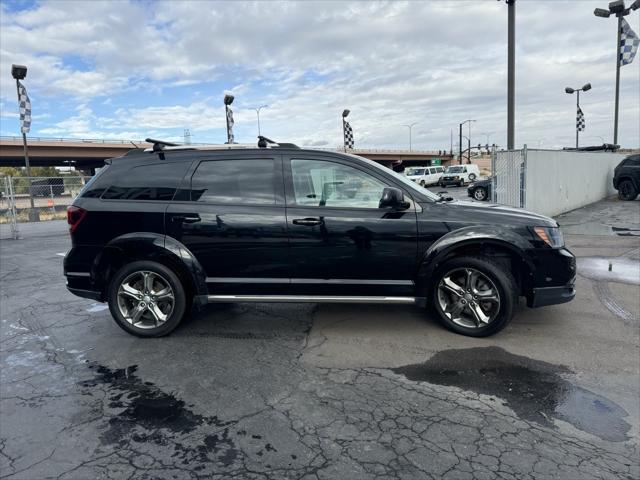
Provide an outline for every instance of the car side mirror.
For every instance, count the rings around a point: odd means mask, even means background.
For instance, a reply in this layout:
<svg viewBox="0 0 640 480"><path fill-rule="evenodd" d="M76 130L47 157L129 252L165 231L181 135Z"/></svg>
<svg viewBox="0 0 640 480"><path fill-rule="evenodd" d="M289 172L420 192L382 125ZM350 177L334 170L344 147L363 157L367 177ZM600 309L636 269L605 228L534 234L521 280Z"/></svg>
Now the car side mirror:
<svg viewBox="0 0 640 480"><path fill-rule="evenodd" d="M409 202L405 201L403 193L400 189L392 187L384 187L381 198L379 204L379 208L393 208L401 210L407 209L410 205Z"/></svg>

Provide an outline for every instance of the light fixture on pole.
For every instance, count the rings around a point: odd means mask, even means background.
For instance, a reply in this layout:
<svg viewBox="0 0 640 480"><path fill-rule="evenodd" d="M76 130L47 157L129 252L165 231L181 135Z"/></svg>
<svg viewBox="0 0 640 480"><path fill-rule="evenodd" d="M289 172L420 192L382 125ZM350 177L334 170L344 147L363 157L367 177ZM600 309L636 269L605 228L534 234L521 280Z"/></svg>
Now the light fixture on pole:
<svg viewBox="0 0 640 480"><path fill-rule="evenodd" d="M414 122L408 125L402 125L403 127L407 127L409 130L409 152L413 151L412 150L412 128L419 122Z"/></svg>
<svg viewBox="0 0 640 480"><path fill-rule="evenodd" d="M468 122L474 122L477 120L469 119L468 119L459 124L459 163L461 166L462 162L462 126Z"/></svg>
<svg viewBox="0 0 640 480"><path fill-rule="evenodd" d="M34 204L32 182L27 140L26 133L30 131L31 117L31 104L25 88L20 81L27 77L27 66L12 64L12 76L16 81L17 92L20 114L21 128L21 132L23 140L23 147L25 159L26 174L29 179L29 196L30 202L29 221L39 221L39 212L34 208Z"/></svg>
<svg viewBox="0 0 640 480"><path fill-rule="evenodd" d="M224 98L225 112L226 119L227 137L227 144L231 144L235 143L234 140L233 128L234 122L233 117L233 113L230 107L234 100L234 96L230 94L225 94Z"/></svg>
<svg viewBox="0 0 640 480"><path fill-rule="evenodd" d="M486 137L486 144L490 144L489 143L490 136L494 134L496 132L484 132L480 134L483 135Z"/></svg>
<svg viewBox="0 0 640 480"><path fill-rule="evenodd" d="M615 95L614 118L614 132L613 141L614 145L618 145L618 130L619 102L620 66L631 63L640 44L640 40L628 24L622 17L629 15L631 11L640 8L640 0L635 0L627 9L623 0L617 0L609 3L608 9L597 8L593 11L595 16L603 18L607 18L614 14L617 18L616 51L616 80ZM622 41L624 34L624 42Z"/></svg>
<svg viewBox="0 0 640 480"><path fill-rule="evenodd" d="M257 120L258 132L258 136L261 136L260 121L260 111L262 108L266 108L269 106L265 104L266 105L260 105L259 107L255 108L255 110L257 114Z"/></svg>
<svg viewBox="0 0 640 480"><path fill-rule="evenodd" d="M591 84L587 82L582 88L576 89L569 87L564 88L567 94L573 94L574 92L577 94L576 113L576 150L579 146L579 132L585 130L585 122L584 115L580 107L579 100L581 90L585 92L591 89Z"/></svg>

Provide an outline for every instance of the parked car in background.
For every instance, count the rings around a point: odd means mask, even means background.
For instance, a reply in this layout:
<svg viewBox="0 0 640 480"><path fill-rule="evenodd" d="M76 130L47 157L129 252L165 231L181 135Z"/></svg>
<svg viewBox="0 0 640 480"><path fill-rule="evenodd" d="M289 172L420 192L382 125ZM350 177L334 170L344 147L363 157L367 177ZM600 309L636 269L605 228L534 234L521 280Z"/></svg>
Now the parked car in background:
<svg viewBox="0 0 640 480"><path fill-rule="evenodd" d="M613 184L614 188L618 190L618 195L620 199L626 201L635 200L640 192L640 155L638 154L627 156L614 170Z"/></svg>
<svg viewBox="0 0 640 480"><path fill-rule="evenodd" d="M469 164L465 165L448 166L442 175L438 183L441 187L445 187L449 185L456 185L463 186L467 183L475 181L480 175L478 166L475 164Z"/></svg>
<svg viewBox="0 0 640 480"><path fill-rule="evenodd" d="M405 174L407 178L423 187L430 185L437 184L444 171L444 167L440 166L432 166L430 167L411 167L405 170Z"/></svg>
<svg viewBox="0 0 640 480"><path fill-rule="evenodd" d="M467 189L468 196L473 198L479 201L487 201L491 196L491 192L492 178L487 178L489 179L479 180L474 182L469 185Z"/></svg>
<svg viewBox="0 0 640 480"><path fill-rule="evenodd" d="M72 246L63 260L68 289L76 295L108 303L113 319L126 331L145 338L169 334L193 308L214 302L281 302L411 304L430 308L444 325L457 333L478 337L490 335L504 328L518 309L519 297L525 297L530 308L567 302L575 297L576 259L564 245L562 233L554 219L517 209L452 200L435 194L387 168L357 155L298 148L294 145L262 142L255 145L177 146L148 139L154 148L136 150L112 160L84 186L67 211Z"/></svg>

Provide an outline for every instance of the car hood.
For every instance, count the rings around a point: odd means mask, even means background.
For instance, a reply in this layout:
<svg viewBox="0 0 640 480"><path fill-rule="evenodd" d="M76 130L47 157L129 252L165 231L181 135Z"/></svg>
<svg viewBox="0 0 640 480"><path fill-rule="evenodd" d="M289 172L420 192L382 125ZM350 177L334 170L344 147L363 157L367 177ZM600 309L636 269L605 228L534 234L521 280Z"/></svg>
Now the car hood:
<svg viewBox="0 0 640 480"><path fill-rule="evenodd" d="M496 204L475 202L457 201L455 200L442 204L450 209L447 213L447 218L451 217L451 221L461 221L470 224L498 224L508 226L547 226L554 227L558 226L556 221L549 217L518 208L514 208Z"/></svg>

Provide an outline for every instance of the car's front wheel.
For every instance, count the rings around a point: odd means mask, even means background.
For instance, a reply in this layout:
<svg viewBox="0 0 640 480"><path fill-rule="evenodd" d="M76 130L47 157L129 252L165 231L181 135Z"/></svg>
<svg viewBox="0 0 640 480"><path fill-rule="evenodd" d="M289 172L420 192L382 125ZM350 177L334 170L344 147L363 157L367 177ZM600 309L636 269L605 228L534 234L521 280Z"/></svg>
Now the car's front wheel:
<svg viewBox="0 0 640 480"><path fill-rule="evenodd" d="M140 337L157 337L166 335L177 327L185 314L187 302L185 290L179 278L171 269L164 265L153 261L137 261L125 265L114 274L109 285L108 294L108 302L111 313L117 324L127 332Z"/></svg>
<svg viewBox="0 0 640 480"><path fill-rule="evenodd" d="M638 192L635 187L632 181L627 179L628 180L623 180L619 183L618 188L618 195L621 200L630 201L635 200L638 194Z"/></svg>
<svg viewBox="0 0 640 480"><path fill-rule="evenodd" d="M474 190L473 195L474 199L479 200L477 201L482 201L486 200L487 196L487 192L485 188L481 187L478 187Z"/></svg>
<svg viewBox="0 0 640 480"><path fill-rule="evenodd" d="M513 274L488 258L480 257L460 257L448 261L438 269L432 289L431 302L443 325L455 332L474 337L482 337L494 334L504 328L512 318L517 299L517 289Z"/></svg>

